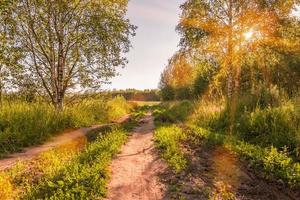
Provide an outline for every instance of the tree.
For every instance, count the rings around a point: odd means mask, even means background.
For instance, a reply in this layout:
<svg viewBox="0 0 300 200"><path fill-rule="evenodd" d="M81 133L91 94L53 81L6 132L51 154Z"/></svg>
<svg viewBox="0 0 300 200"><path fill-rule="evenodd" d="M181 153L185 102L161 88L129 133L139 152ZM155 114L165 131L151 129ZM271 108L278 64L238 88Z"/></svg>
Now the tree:
<svg viewBox="0 0 300 200"><path fill-rule="evenodd" d="M14 4L14 0L4 0L0 2L0 35L0 105L2 102L3 93L7 87L11 87L13 85L13 81L15 73L18 70L17 63L20 58L20 52L18 48L14 45L14 29L15 27L13 23L11 23L11 19L8 17L11 13L11 8Z"/></svg>
<svg viewBox="0 0 300 200"><path fill-rule="evenodd" d="M186 99L190 99L191 98L193 94L192 89L192 81L190 80L194 80L195 75L195 71L193 67L189 62L189 57L187 53L183 52L177 52L169 61L168 65L165 71L162 73L160 86L161 90L166 92L170 94L170 98L172 93L174 98L178 100Z"/></svg>
<svg viewBox="0 0 300 200"><path fill-rule="evenodd" d="M45 93L50 97L52 103L58 111L62 110L65 95L68 90L72 89L99 89L100 85L116 74L115 68L118 66L124 66L127 61L123 56L130 48L130 37L134 35L136 27L130 24L129 20L125 17L128 0L22 0L18 0L12 10L12 14L10 15L11 23L16 25L15 36L15 43L23 52L23 57L19 63L23 65L23 71L26 75L30 75L36 84L44 88Z"/></svg>
<svg viewBox="0 0 300 200"><path fill-rule="evenodd" d="M166 66L168 67L162 72L161 77L159 84L160 94L161 98L166 101L174 100L175 96L174 88L172 87L170 82L171 80L171 70L170 66Z"/></svg>
<svg viewBox="0 0 300 200"><path fill-rule="evenodd" d="M193 49L198 51L201 56L208 58L213 57L221 67L217 76L224 76L227 80L227 105L230 111L231 124L230 133L232 132L235 116L236 106L240 89L240 81L245 55L250 52L255 51L262 46L271 46L279 48L296 48L296 45L286 41L284 35L280 34L280 30L282 23L291 20L290 12L299 1L297 0L277 0L279 1L265 0L260 1L254 0L245 1L237 0L189 0L181 6L182 10L181 21L177 29L182 36L180 44L181 48L185 50Z"/></svg>

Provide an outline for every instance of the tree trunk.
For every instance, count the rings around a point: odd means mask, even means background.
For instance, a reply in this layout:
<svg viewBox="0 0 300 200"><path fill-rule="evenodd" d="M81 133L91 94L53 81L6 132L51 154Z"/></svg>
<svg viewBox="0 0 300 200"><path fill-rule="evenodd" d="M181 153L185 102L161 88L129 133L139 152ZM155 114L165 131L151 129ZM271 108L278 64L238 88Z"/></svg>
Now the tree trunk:
<svg viewBox="0 0 300 200"><path fill-rule="evenodd" d="M57 74L57 96L56 109L59 113L60 112L63 110L64 90L64 83L63 85L64 79L64 67L65 63L64 52L64 32L63 27L62 16L59 16L59 20L58 43L58 55Z"/></svg>
<svg viewBox="0 0 300 200"><path fill-rule="evenodd" d="M230 121L229 131L229 135L232 135L234 127L235 114L234 112L233 93L233 4L232 0L229 0L229 11L228 15L229 19L229 26L228 43L228 47L227 51L228 55L227 68L227 90L228 88L227 95L227 109L229 109Z"/></svg>

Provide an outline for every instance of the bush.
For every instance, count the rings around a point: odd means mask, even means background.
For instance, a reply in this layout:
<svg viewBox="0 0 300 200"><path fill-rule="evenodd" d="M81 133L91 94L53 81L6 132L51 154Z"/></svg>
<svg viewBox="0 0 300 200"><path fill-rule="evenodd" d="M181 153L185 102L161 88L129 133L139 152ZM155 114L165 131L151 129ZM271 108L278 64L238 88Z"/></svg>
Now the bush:
<svg viewBox="0 0 300 200"><path fill-rule="evenodd" d="M185 168L187 163L186 158L185 158L181 148L180 147L180 143L187 138L186 137L186 136L180 128L174 125L170 126L166 126L160 127L156 130L155 129L155 134L154 136L157 147L161 149L162 153L162 157L166 160L170 167L177 173L181 171Z"/></svg>
<svg viewBox="0 0 300 200"><path fill-rule="evenodd" d="M161 105L160 108L154 110L153 114L155 118L156 121L167 122L182 122L186 120L189 116L193 109L193 103L190 103L192 102L185 100L187 101L182 101L173 103L165 104Z"/></svg>
<svg viewBox="0 0 300 200"><path fill-rule="evenodd" d="M123 96L118 96L112 99L107 102L108 112L108 118L111 122L111 120L116 120L125 115L129 113L132 107L130 105Z"/></svg>
<svg viewBox="0 0 300 200"><path fill-rule="evenodd" d="M277 107L268 107L264 109L257 108L252 112L245 112L238 120L239 124L237 129L241 138L252 143L257 144L264 146L268 146L272 145L278 148L288 147L288 149L292 151L296 150L300 145L300 129L299 124L300 116L297 116L295 109L295 106L291 103L285 103L287 104Z"/></svg>

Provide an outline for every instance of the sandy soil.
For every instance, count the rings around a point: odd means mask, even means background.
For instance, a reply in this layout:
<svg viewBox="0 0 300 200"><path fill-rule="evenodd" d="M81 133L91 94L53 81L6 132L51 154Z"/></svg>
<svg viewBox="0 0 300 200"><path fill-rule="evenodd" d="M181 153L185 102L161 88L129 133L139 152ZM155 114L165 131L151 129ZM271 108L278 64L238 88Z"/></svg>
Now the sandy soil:
<svg viewBox="0 0 300 200"><path fill-rule="evenodd" d="M10 168L20 161L27 161L31 160L37 156L42 153L58 147L71 142L73 141L75 142L81 140L85 137L87 133L93 130L95 130L105 126L106 126L110 125L108 124L104 125L97 125L87 128L83 128L75 130L69 131L67 131L57 136L55 136L45 143L39 146L37 146L26 148L21 152L8 155L7 158L0 160L0 171L6 170ZM126 115L113 123L122 123L128 120L130 115Z"/></svg>
<svg viewBox="0 0 300 200"><path fill-rule="evenodd" d="M152 200L163 199L165 187L160 181L159 175L164 172L166 168L166 166L162 160L158 156L158 152L154 149L153 136L154 123L151 114L147 114L145 118L141 121L141 125L135 129L127 144L122 147L121 152L113 161L111 167L111 180L108 186L108 193L107 200Z"/></svg>

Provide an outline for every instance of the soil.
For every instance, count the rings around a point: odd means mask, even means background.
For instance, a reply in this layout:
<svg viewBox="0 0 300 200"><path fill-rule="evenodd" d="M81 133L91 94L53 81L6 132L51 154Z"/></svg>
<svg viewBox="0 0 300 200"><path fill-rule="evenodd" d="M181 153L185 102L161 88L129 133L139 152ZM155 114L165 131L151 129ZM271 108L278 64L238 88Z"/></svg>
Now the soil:
<svg viewBox="0 0 300 200"><path fill-rule="evenodd" d="M159 158L158 153L155 149L153 139L153 133L154 125L153 118L149 112L141 121L141 125L135 129L128 142L122 147L121 151L113 161L110 168L111 172L111 180L108 186L108 191L107 200L154 200L163 199L166 188L164 184L160 180L160 176L167 168L165 163Z"/></svg>
<svg viewBox="0 0 300 200"><path fill-rule="evenodd" d="M225 200L229 199L244 200L300 200L300 192L295 190L288 189L287 186L272 182L267 180L256 173L244 163L240 161L237 157L227 149L223 147L204 147L187 143L184 146L185 152L189 160L188 168L181 173L176 175L171 172L166 172L163 176L168 184L169 185L168 190L165 195L164 199L206 200L207 199Z"/></svg>

